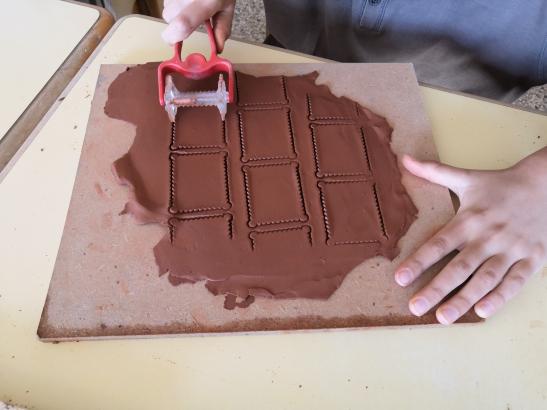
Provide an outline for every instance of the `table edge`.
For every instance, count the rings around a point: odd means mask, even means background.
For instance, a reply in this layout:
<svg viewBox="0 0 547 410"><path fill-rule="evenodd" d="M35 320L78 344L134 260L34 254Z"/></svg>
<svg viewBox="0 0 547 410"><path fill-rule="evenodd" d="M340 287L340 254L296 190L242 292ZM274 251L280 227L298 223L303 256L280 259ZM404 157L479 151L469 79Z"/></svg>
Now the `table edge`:
<svg viewBox="0 0 547 410"><path fill-rule="evenodd" d="M50 110L72 79L90 56L113 25L114 18L105 8L79 3L72 0L62 0L65 2L79 5L97 10L98 14L94 23L50 78L0 140L0 181L7 170L12 167L17 153Z"/></svg>

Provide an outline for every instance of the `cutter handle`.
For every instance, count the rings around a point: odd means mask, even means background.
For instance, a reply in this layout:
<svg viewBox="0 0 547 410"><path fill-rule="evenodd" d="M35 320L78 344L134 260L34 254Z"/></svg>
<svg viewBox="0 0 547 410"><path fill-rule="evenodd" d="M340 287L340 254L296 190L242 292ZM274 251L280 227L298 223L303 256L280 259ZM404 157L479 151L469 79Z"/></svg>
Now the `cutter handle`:
<svg viewBox="0 0 547 410"><path fill-rule="evenodd" d="M210 60L215 58L216 57L218 52L217 47L216 40L215 40L213 28L210 19L206 20L204 24L208 35L210 46L211 52L210 56Z"/></svg>
<svg viewBox="0 0 547 410"><path fill-rule="evenodd" d="M181 59L182 46L183 42L177 42L174 46L174 56L170 59L161 63L158 67L157 75L158 79L158 85L159 101L161 105L165 105L164 97L165 87L165 75L171 72L177 72L188 78L195 79L200 79L217 73L224 72L228 74L228 88L229 102L234 102L234 90L235 76L233 68L229 61L217 55L217 48L212 25L210 19L204 22L208 36L210 47L210 55L208 61L201 53L193 53L187 56L185 60Z"/></svg>
<svg viewBox="0 0 547 410"><path fill-rule="evenodd" d="M210 47L210 51L211 49L209 60L214 60L217 56L218 52L216 42L212 25L209 19L204 22L204 23L208 36ZM182 62L181 57L183 41L181 41L174 44L174 55L173 59L178 62Z"/></svg>

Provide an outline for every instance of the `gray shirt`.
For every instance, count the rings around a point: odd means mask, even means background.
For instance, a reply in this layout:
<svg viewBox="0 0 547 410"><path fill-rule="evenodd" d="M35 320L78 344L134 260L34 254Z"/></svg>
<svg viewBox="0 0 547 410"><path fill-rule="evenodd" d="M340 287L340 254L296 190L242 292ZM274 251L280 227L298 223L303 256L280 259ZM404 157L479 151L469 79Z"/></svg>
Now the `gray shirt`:
<svg viewBox="0 0 547 410"><path fill-rule="evenodd" d="M451 89L508 101L515 99L530 86L547 82L547 0L264 0L266 11L268 33L286 48L345 62L413 62L418 78L422 82Z"/></svg>

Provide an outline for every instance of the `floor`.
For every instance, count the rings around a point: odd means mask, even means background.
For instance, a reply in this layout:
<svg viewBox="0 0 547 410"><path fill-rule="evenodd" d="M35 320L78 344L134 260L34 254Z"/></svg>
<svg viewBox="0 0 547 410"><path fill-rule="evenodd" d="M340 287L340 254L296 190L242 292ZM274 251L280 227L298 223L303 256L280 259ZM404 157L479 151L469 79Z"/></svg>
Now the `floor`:
<svg viewBox="0 0 547 410"><path fill-rule="evenodd" d="M266 33L265 13L262 0L238 0L236 3L236 7L232 30L232 37L248 41L261 42L265 39Z"/></svg>
<svg viewBox="0 0 547 410"><path fill-rule="evenodd" d="M545 85L532 88L526 93L514 102L512 103L515 105L530 109L547 112L547 84Z"/></svg>

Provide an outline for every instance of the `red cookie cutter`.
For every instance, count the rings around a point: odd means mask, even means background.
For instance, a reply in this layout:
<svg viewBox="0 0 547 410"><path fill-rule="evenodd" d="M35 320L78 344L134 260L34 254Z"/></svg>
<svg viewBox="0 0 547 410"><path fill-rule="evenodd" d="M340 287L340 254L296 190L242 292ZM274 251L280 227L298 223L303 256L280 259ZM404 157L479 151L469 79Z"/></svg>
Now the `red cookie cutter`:
<svg viewBox="0 0 547 410"><path fill-rule="evenodd" d="M181 60L182 41L174 44L174 56L170 59L163 62L159 65L157 73L158 77L159 103L163 106L165 105L164 95L165 91L165 76L173 72L182 74L184 77L195 80L202 79L218 73L228 73L228 103L234 102L234 71L231 62L217 55L217 49L212 26L210 20L204 23L207 31L211 50L210 56L208 61L201 53L193 53L187 56L185 60Z"/></svg>

